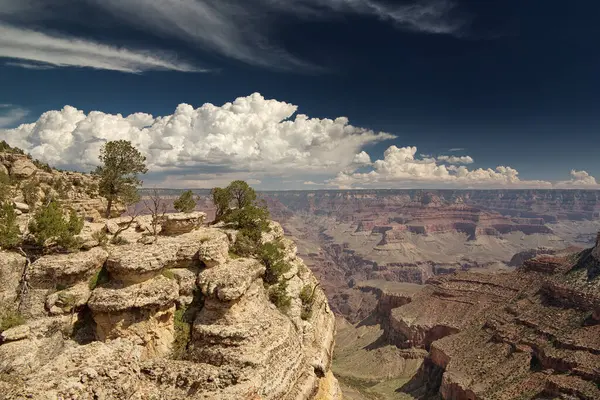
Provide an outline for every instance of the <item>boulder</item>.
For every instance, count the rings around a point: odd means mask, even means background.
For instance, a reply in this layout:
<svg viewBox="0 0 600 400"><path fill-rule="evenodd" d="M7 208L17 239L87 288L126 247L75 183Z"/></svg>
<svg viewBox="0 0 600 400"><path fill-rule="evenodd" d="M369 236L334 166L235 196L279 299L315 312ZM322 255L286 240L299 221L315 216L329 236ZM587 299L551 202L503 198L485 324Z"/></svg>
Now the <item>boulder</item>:
<svg viewBox="0 0 600 400"><path fill-rule="evenodd" d="M231 260L225 264L202 271L199 275L198 280L198 285L205 296L216 298L222 301L232 301L237 299L243 295L254 281L265 273L266 267L258 261L254 259L241 259Z"/></svg>
<svg viewBox="0 0 600 400"><path fill-rule="evenodd" d="M86 281L94 275L104 264L108 257L108 253L99 246L88 251L69 254L50 255L41 257L32 264L30 270L30 284L35 288L55 288L58 284L68 286L82 281Z"/></svg>
<svg viewBox="0 0 600 400"><path fill-rule="evenodd" d="M23 213L28 213L30 210L30 206L24 203L14 201L13 204L14 208L22 212Z"/></svg>
<svg viewBox="0 0 600 400"><path fill-rule="evenodd" d="M175 280L167 278L163 276L158 276L155 278L141 283L133 284L124 287L118 286L96 288L93 292L87 306L95 313L103 313L124 311L129 309L152 308L158 308L174 304L179 295L179 288Z"/></svg>
<svg viewBox="0 0 600 400"><path fill-rule="evenodd" d="M203 262L208 269L225 263L229 258L229 242L226 235L222 235L222 236L203 241L199 244L198 255L199 260Z"/></svg>
<svg viewBox="0 0 600 400"><path fill-rule="evenodd" d="M31 330L28 325L20 325L3 331L0 335L0 341L5 342L16 341L28 338L30 334Z"/></svg>
<svg viewBox="0 0 600 400"><path fill-rule="evenodd" d="M91 295L91 291L87 282L85 282L64 290L53 293L46 298L46 308L50 314L55 315L69 313L73 312L76 308L84 306L88 301Z"/></svg>
<svg viewBox="0 0 600 400"><path fill-rule="evenodd" d="M8 175L9 173L8 169L3 165L5 164L0 163L0 174L4 174Z"/></svg>
<svg viewBox="0 0 600 400"><path fill-rule="evenodd" d="M21 179L27 178L33 175L37 171L37 167L27 157L23 156L24 157L19 157L14 160L10 167L10 175L16 178Z"/></svg>
<svg viewBox="0 0 600 400"><path fill-rule="evenodd" d="M169 267L174 267L177 261L176 254L179 247L178 243L172 241L164 240L151 245L146 245L139 243L111 248L111 253L106 262L106 266L113 279L125 282L136 283L142 282L158 275L162 269Z"/></svg>
<svg viewBox="0 0 600 400"><path fill-rule="evenodd" d="M177 213L165 215L161 221L161 234L166 235L177 235L190 232L200 227L206 218L206 213L200 212L194 212L190 213Z"/></svg>
<svg viewBox="0 0 600 400"><path fill-rule="evenodd" d="M119 226L117 222L112 220L108 220L105 224L105 231L108 233L113 235L117 233L119 229Z"/></svg>
<svg viewBox="0 0 600 400"><path fill-rule="evenodd" d="M0 251L0 303L14 303L16 300L21 277L26 261L24 256L11 252L6 252Z"/></svg>
<svg viewBox="0 0 600 400"><path fill-rule="evenodd" d="M180 268L168 270L173 274L173 276L179 286L179 296L191 296L196 288L197 271L193 271L189 269Z"/></svg>

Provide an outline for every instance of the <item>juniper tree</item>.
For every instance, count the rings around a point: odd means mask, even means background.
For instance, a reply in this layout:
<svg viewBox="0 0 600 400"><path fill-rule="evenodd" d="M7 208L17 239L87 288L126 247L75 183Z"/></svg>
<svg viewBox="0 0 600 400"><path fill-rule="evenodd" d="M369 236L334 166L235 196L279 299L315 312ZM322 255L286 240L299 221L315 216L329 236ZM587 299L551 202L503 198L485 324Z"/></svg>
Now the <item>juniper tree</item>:
<svg viewBox="0 0 600 400"><path fill-rule="evenodd" d="M188 190L181 194L179 198L174 202L174 207L177 211L186 213L190 213L195 209L196 205L196 201L194 200L194 196L191 190Z"/></svg>
<svg viewBox="0 0 600 400"><path fill-rule="evenodd" d="M144 174L147 172L146 159L129 141L123 140L107 142L101 149L99 158L103 165L97 167L95 174L100 175L99 194L107 198L108 203L105 217L110 218L112 206L115 201L119 201L128 204L132 204L139 200L139 195L136 188L143 182L139 179L139 174Z"/></svg>

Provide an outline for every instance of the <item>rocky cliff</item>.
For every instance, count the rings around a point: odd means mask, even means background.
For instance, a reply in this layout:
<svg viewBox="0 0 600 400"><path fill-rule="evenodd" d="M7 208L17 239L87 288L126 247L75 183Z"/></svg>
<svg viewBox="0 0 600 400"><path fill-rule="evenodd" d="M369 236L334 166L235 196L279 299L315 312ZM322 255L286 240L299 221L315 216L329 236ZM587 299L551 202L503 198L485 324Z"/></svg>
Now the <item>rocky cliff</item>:
<svg viewBox="0 0 600 400"><path fill-rule="evenodd" d="M563 399L600 399L600 273L600 239L595 248L576 253L559 252L554 255L541 255L529 260L515 272L495 274L459 273L430 280L423 290L413 295L410 302L392 310L385 334L388 341L402 348L421 348L430 351L418 374L398 391L411 392L419 388L421 395L434 397L439 394L444 399L449 400L558 398Z"/></svg>
<svg viewBox="0 0 600 400"><path fill-rule="evenodd" d="M99 246L78 253L40 256L31 263L17 253L0 252L0 296L6 309L2 311L0 341L0 399L182 399L341 399L341 392L330 370L334 339L334 316L315 277L296 255L295 245L283 236L283 230L276 222L262 240L282 242L286 258L292 267L283 277L287 283L284 295L290 298L288 307L279 309L269 300L268 287L262 280L266 267L255 259L238 257L229 252L237 232L223 227L198 227L195 216L187 233L162 236L153 244L143 244L132 240L143 235L132 227L124 234L132 244ZM301 296L302 289L308 286L314 290L309 302ZM178 228L185 222L178 216Z"/></svg>
<svg viewBox="0 0 600 400"><path fill-rule="evenodd" d="M88 221L98 221L103 219L102 214L106 209L106 199L98 195L98 178L93 175L68 171L59 171L51 168L47 165L33 159L29 156L19 153L19 149L15 149L10 152L0 152L0 174L6 174L13 191L13 202L18 214L28 214L31 208L42 205L47 198L58 198L66 203ZM122 205L116 204L112 213L115 218L125 210Z"/></svg>

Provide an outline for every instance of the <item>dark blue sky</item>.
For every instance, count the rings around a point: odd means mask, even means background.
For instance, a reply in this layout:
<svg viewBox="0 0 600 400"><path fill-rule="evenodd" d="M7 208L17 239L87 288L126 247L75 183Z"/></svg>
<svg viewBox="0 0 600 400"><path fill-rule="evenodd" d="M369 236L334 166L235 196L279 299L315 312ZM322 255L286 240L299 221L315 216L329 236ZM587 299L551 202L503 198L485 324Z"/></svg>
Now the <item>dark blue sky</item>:
<svg viewBox="0 0 600 400"><path fill-rule="evenodd" d="M261 12L273 14L269 18L252 14L262 26L259 40L268 40L269 50L261 49L250 57L233 55L204 42L168 32L157 32L142 23L130 23L128 10L98 7L93 0L80 2L50 0L55 3L51 15L42 18L39 3L31 2L33 9L17 10L10 0L0 0L0 22L16 29L33 29L53 35L59 34L122 47L166 50L188 64L208 69L212 72L144 71L136 74L80 67L57 67L50 69L23 68L20 63L43 65L31 59L0 58L0 103L30 111L27 116L7 127L37 120L41 113L71 105L86 112L94 110L124 115L142 111L156 116L172 114L177 105L184 102L197 107L207 102L218 105L258 91L265 97L299 105L299 112L317 118L348 117L352 125L395 134L398 138L365 148L373 160L383 158L383 151L390 145L418 147L418 153L435 155L448 154L449 148L465 148L460 153L476 159L469 168L509 165L519 171L522 179L567 180L571 169L582 170L600 178L600 54L598 50L600 2L579 0L571 2L548 0L457 0L432 20L420 18L408 23L389 16L416 1L368 1L366 9L346 9L323 5L331 0L295 0L299 9L294 11L265 7ZM0 39L0 55L14 55L14 43ZM379 4L391 14L374 15L368 5ZM423 5L449 6L448 2L419 2ZM244 34L254 29L251 18ZM278 0L249 0L258 3ZM444 32L432 33L441 25ZM254 41L248 47L262 45Z"/></svg>

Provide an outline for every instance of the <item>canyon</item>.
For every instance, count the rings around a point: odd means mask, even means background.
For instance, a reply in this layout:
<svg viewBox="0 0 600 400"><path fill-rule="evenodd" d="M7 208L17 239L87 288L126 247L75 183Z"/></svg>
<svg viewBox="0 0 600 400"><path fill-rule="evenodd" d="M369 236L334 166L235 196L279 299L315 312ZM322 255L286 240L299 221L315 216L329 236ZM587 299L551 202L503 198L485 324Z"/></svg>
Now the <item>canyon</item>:
<svg viewBox="0 0 600 400"><path fill-rule="evenodd" d="M265 193L271 212L298 244L299 254L319 278L337 317L336 347L333 368L348 399L447 399L596 398L593 384L599 380L594 373L568 379L561 377L575 365L567 361L580 356L588 360L584 367L593 371L597 346L593 339L597 322L588 319L596 304L551 307L555 285L550 284L578 272L577 262L567 263L595 244L600 225L600 191L519 190L505 191L387 190L362 191L273 192ZM569 345L558 344L579 337L591 346L588 353L568 353ZM561 317L563 325L548 333L548 322ZM598 291L597 280L589 278L590 292ZM517 310L498 312L494 320L487 317L498 309ZM499 339L505 332L511 332L511 338ZM539 314L548 319L536 321ZM528 390L518 392L523 384Z"/></svg>

